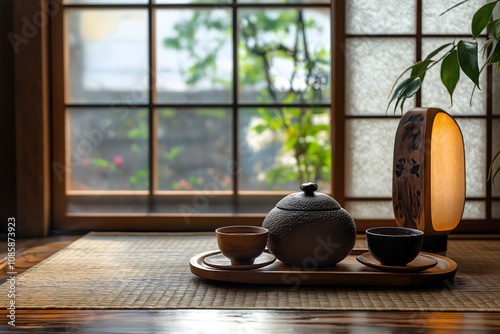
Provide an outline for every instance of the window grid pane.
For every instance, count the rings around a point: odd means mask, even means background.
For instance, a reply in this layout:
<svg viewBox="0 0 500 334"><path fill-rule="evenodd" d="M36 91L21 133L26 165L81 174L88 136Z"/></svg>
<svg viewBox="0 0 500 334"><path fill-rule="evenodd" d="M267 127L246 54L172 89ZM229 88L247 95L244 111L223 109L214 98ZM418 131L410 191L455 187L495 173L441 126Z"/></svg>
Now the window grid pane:
<svg viewBox="0 0 500 334"><path fill-rule="evenodd" d="M331 94L330 63L330 11L323 9L308 10L263 8L264 9L242 9L238 11L238 54L239 102L244 103L283 103L287 104L308 103L329 103ZM262 27L258 24L262 22L266 22Z"/></svg>
<svg viewBox="0 0 500 334"><path fill-rule="evenodd" d="M229 128L234 126L239 127L235 132L240 134L236 139L241 139L244 131L248 131L248 129L241 128L242 109L236 108L239 106L243 107L245 103L253 105L257 104L268 103L265 98L246 98L244 94L240 96L233 96L232 92L237 92L241 93L244 89L229 89L225 91L222 88L222 93L218 95L216 94L208 96L214 101L201 100L201 98L199 103L196 99L200 97L196 87L190 91L196 91L190 96L181 96L175 89L180 89L176 85L167 79L160 73L162 69L167 72L175 70L182 72L194 72L188 65L183 69L184 64L177 66L172 66L168 62L162 63L157 60L152 62L157 65L155 71L150 70L152 64L148 64L148 54L140 56L137 60L140 60L133 66L139 66L138 75L133 76L133 78L120 80L120 85L128 86L124 89L127 91L124 95L123 90L119 90L117 86L111 85L107 85L105 80L100 80L85 79L85 77L89 78L89 76L81 75L81 73L77 72L78 68L70 62L68 87L70 87L70 92L68 101L66 101L68 108L75 104L81 104L82 108L87 104L87 109L95 111L100 106L94 105L101 103L112 106L119 105L129 105L143 107L146 109L137 108L137 114L142 114L146 120L151 117L152 113L156 112L158 117L162 110L168 110L168 108L175 108L175 104L187 104L191 103L199 105L212 103L218 108L226 108L228 115L239 115L239 120L238 124L229 125ZM486 136L486 133L481 132L487 127L483 126L486 122L486 113L491 113L492 111L487 109L487 100L485 92L491 91L488 89L484 89L478 95L477 91L475 97L480 99L480 107L473 110L472 112L476 117L473 119L466 119L471 115L470 112L455 111L455 109L449 110L455 114L459 114L465 118L457 120L460 123L466 124L467 129L473 132L477 129L476 125L469 129L470 123L484 123L479 137L473 137L477 140L472 140L473 144L465 144L474 147L474 153L468 153L468 160L472 160L474 165L473 169L470 173L468 168L468 172L471 184L468 185L468 196L476 197L482 198L486 196L488 185L482 181L483 176L485 177L484 161L487 159L486 150L486 144L484 139L489 140ZM147 15L147 5L142 9L122 9L112 9L93 8L92 5L128 4L133 5L140 5L148 2L144 0L135 1L131 0L120 1L116 0L110 0L105 3L101 2L97 3L90 0L66 0L67 5L79 5L79 7L71 8L71 6L66 8L66 16L72 18L67 20L71 25L81 24L81 19L75 18L75 13L84 12L92 13L93 12L97 13L102 11L115 12L127 12L128 14L139 13L135 18L141 17L142 23L140 29L134 29L138 32L147 27ZM375 103L376 107L366 108L366 105L360 104L363 100L363 94L356 95L357 85L361 80L355 76L351 77L348 70L346 85L351 88L346 89L348 95L347 97L346 114L348 115L347 126L349 129L349 123L354 123L354 121L362 123L364 121L369 122L374 121L369 117L374 116L379 117L385 115L381 110L385 106L381 98L381 102ZM429 13L436 14L436 8L440 6L449 7L455 3L448 6L448 2L444 2L435 0L423 0L422 5L423 10L422 15L422 34L436 34L434 37L439 37L437 34L442 34L444 38L448 34L463 34L467 35L470 32L463 25L459 27L455 27L451 30L440 27L436 27L431 23ZM349 198L351 204L348 204L360 212L364 211L363 206L365 204L367 209L382 198L386 198L390 200L390 195L386 189L379 192L378 190L368 189L368 193L361 188L355 191L352 190L352 176L346 175L347 179L345 193ZM158 162L158 174L161 173L161 159L175 153L162 146L161 141L164 137L162 129L168 129L171 125L157 117L153 123L155 127L154 131L151 131L151 135L155 135L155 138L149 137L151 143L156 146L150 151L158 154L148 161ZM388 28L379 28L376 24L368 30L363 30L364 27L359 28L355 23L353 18L353 22L347 22L347 33L352 35L359 34L364 35L377 34L381 35L386 34L391 34L395 35L400 34L409 35L414 34L416 28L413 23L398 27L402 30L392 31ZM464 219L485 219L492 213L486 213L486 207L483 201L467 201L466 210L464 214ZM149 43L149 46L143 47L142 50L157 50L153 57L155 57L166 50L161 49L167 43L168 36L163 35L156 33L156 40L141 37L140 43L144 45ZM153 4L151 17L156 15L156 23L157 27L153 27L155 30L160 25L165 23L164 13L170 12L179 12L182 10L176 9L166 9L166 6L171 3L169 0L157 0L156 3L162 5L161 8L156 8ZM409 109L416 104L426 105L430 101L437 101L436 98L432 97L429 88L433 89L431 85L427 89L425 85L421 95L406 102L405 109ZM231 59L231 65L221 72L217 80L210 82L215 87L224 88L224 81L230 82L233 75L232 71L242 71L234 66ZM292 99L286 99L282 97L276 101L287 104L297 102L301 102L305 103L310 102L317 103L323 107L330 102L328 95L322 95L321 99L309 101L295 101ZM70 117L73 130L71 130L73 147L75 150L77 146L82 140L82 129L78 130L74 126L81 121L72 122ZM348 13L352 12L359 6L356 12L360 12L364 9L363 4L371 1L354 0L347 2ZM415 19L419 16L414 5L414 0L407 3L410 4L401 15L406 15L410 17L414 11ZM411 42L411 46L400 47L401 53L410 54L418 53L414 45L420 44ZM354 66L355 62L350 59L352 57L346 57L350 60L346 62L346 66L351 66L353 74L366 63L363 60L358 66ZM152 81L149 76L153 76L154 83L158 88L158 94L151 94L147 91L150 89L149 85ZM173 189L180 190L172 185L176 182L170 182L171 187L159 180L159 190ZM78 47L72 47L70 54L76 61L83 51L79 50ZM189 8L191 1L185 0L186 8L181 11L202 12L204 11L197 8ZM328 78L326 82L328 86L325 90L328 94L332 89L329 82L334 82L340 78L329 78L330 69L328 73ZM379 81L375 79L371 81L376 83L375 88L379 87L384 83L388 82L392 84L391 78L387 78ZM99 42L94 35L90 35L87 48L88 50L92 50L92 43ZM429 43L424 38L422 41L423 46L422 50L422 56L425 57ZM388 148L392 153L392 145L389 140L383 144L384 148L381 150L386 151ZM202 78L200 82L198 88L202 89L207 86L207 78ZM76 182L73 182L73 178L78 176L78 172L71 174L71 188L75 189ZM406 57L397 56L398 61L402 64L409 64L408 60L401 60ZM348 155L353 153L349 148L346 152L347 156L347 162L354 159ZM96 183L94 187L102 187L110 190L112 187ZM153 95L158 96L158 101L149 101L148 97ZM243 184L240 179L239 184L233 184L228 187L235 189ZM381 36L372 37L364 36L360 40L366 38L366 42L372 40ZM231 52L226 51L231 49L235 46L230 46L226 45L224 50L226 55ZM73 36L68 36L68 43L73 46L74 41ZM236 7L235 10L239 12L249 11L248 7L244 9ZM241 147L239 147L240 153L239 158L243 164L244 155L241 152ZM241 82L235 82L234 85L240 85L241 88L245 88L245 84ZM380 65L382 69L391 68L390 64ZM366 56L376 51L376 47L372 48L366 54ZM469 14L460 12L458 15L468 18ZM348 163L347 170L347 174L354 173L350 168ZM133 152L132 147L137 147L137 143L132 143L129 149ZM366 199L370 197L377 198L377 201L370 201ZM231 160L231 154L227 152L223 153ZM370 219L372 217L361 214L362 218ZM387 218L388 214L383 214L378 218ZM241 24L241 22L232 22L233 28L237 24ZM96 70L94 74L98 76L103 74ZM290 8L281 12L294 12ZM130 15L125 15L127 20L132 20ZM387 119L382 122L392 122L395 120ZM145 154L149 149L140 148ZM70 113L79 114L70 108ZM360 160L369 159L366 157L358 157ZM383 50L382 54L381 59L386 58ZM186 80L178 85L181 86L186 84ZM146 189L153 186L146 183ZM99 86L92 87L97 81ZM492 209L495 213L495 204L493 204ZM352 36L352 42L358 38ZM122 54L127 55L128 51L123 51ZM431 81L430 74L426 81ZM293 81L288 85L293 88ZM236 138L232 138L233 144L236 143L235 139ZM125 57L116 57L118 58L127 59L126 55ZM149 166L149 169L154 170L153 166ZM251 2L244 1L240 1L247 4ZM347 20L352 15L346 15ZM438 20L442 26L443 20ZM351 128L352 132L356 132L352 126ZM328 12L328 5L324 9ZM229 12L223 8L219 10ZM119 187L115 189L124 189L124 187ZM377 218L377 215L373 215L372 218ZM86 9L84 5L90 5ZM483 82L483 88L487 85ZM337 157L343 161L343 157ZM130 181L131 175L127 175ZM349 52L347 47L346 56ZM119 74L126 76L126 73ZM437 99L442 98L441 94ZM332 135L335 141L335 134ZM290 182L290 185L293 189L293 185ZM155 46L150 44L155 42ZM329 54L327 58L332 58ZM117 107L109 110L113 111ZM497 193L494 189L493 194ZM292 0L287 3L293 3ZM410 40L416 40L416 34L414 39ZM223 60L222 63L228 63ZM120 164L120 158L117 163ZM188 189L179 189L183 191ZM473 104L477 105L478 101ZM136 189L144 189L142 188L133 188ZM176 4L180 4L177 0ZM367 21L371 21L368 17ZM235 102L235 106L231 105ZM304 105L296 107L304 107ZM226 117L230 120L230 116ZM148 160L146 157L146 165ZM355 199L359 196L359 200ZM147 35L147 28L145 30ZM393 166L391 164L386 166ZM227 15L229 18L231 15ZM239 14L237 17L241 17ZM412 22L410 19L408 22ZM282 86L286 88L286 85ZM280 12L280 10L275 11ZM173 80L177 82L178 80ZM352 138L346 140L354 139ZM320 190L325 191L325 189ZM490 153L494 154L495 152Z"/></svg>
<svg viewBox="0 0 500 334"><path fill-rule="evenodd" d="M67 102L74 104L143 104L148 102L148 34L147 30L148 22L146 10L126 9L67 9L66 14L69 32L66 37L67 50L69 57L68 93Z"/></svg>
<svg viewBox="0 0 500 334"><path fill-rule="evenodd" d="M415 15L416 9L416 1L384 0L350 0L346 2L346 34L353 34L369 35L374 34L415 34L416 30L416 19Z"/></svg>
<svg viewBox="0 0 500 334"><path fill-rule="evenodd" d="M294 192L299 190L299 180L314 180L319 186L320 192L329 192L331 179L331 150L330 109L322 108L277 108L268 107L264 108L240 108L239 113L239 152L240 156L239 181L239 191L251 191L282 190ZM300 137L301 133L308 134Z"/></svg>
<svg viewBox="0 0 500 334"><path fill-rule="evenodd" d="M69 120L70 155L68 160L71 172L68 190L87 191L93 190L98 191L123 191L148 190L149 184L148 149L149 131L147 126L148 122L148 109L127 109L125 113L117 113L107 109L69 108L67 112Z"/></svg>
<svg viewBox="0 0 500 334"><path fill-rule="evenodd" d="M230 110L215 108L198 108L194 109L188 108L179 109L169 108L162 108L157 110L157 134L158 190L195 191L219 191L232 189L231 151L232 139L231 125L232 121Z"/></svg>
<svg viewBox="0 0 500 334"><path fill-rule="evenodd" d="M381 116L394 114L392 107L387 113L388 96L394 81L415 58L415 50L416 44L414 38L389 38L351 37L346 40L345 55L349 61L346 65L346 114L360 116L380 115ZM405 102L406 109L415 106L414 97ZM395 58L401 61L397 66L393 66Z"/></svg>
<svg viewBox="0 0 500 334"><path fill-rule="evenodd" d="M157 102L168 104L189 104L193 103L204 104L228 104L233 101L232 92L232 74L233 68L231 39L226 38L232 34L232 24L231 11L227 9L160 9L155 11L156 17L156 42L156 69L155 76L157 92Z"/></svg>
<svg viewBox="0 0 500 334"><path fill-rule="evenodd" d="M232 16L231 9L190 7L187 1L185 8L168 8L169 1L156 1L159 6L141 6L141 1L114 1L95 3L83 0L68 0L65 10L70 32L67 36L66 46L69 50L70 73L67 77L70 93L65 105L76 110L88 110L101 115L117 113L119 108L143 107L142 129L151 134L139 148L145 164L151 163L149 172L140 174L150 191L163 194L167 191L189 191L206 190L207 180L217 178L222 187L207 190L236 190L238 185L232 182L241 178L230 177L234 171L231 166L241 164L241 148L232 135L241 131L249 131L248 124L239 130L231 115L239 114L236 102L255 106L278 103L284 111L287 105L297 105L293 110L302 110L307 120L296 123L318 129L316 139L309 129L288 140L303 140L303 145L293 145L287 148L291 165L302 165L298 146L312 147L311 139L320 141L310 158L321 164L313 174L307 174L316 166L305 166L304 174L318 178L324 192L330 191L331 158L329 105L331 88L330 49L331 31L330 4L317 5L309 11L304 3L298 8L277 4L271 9L253 11L249 9L233 8L239 14ZM246 18L247 24L257 20L264 28L260 37L254 36L254 41L265 48L274 47L274 59L266 59L273 68L269 70L265 64L263 76L272 76L281 98L264 101L275 92L267 90L265 85L252 93L260 98L246 99L233 96L232 92L241 92L252 83L252 69L233 68L242 55L234 53L231 36L242 22L232 22L232 17ZM288 184L264 182L258 190L298 190L299 180ZM287 67L285 56L291 57L293 67L304 61L303 66L284 81L276 80ZM117 46L126 35L134 36L141 33L140 42L121 49ZM138 151L135 135L138 129L128 129L125 133L131 150ZM296 21L296 31L291 32L287 24L282 32L270 27L288 20ZM95 190L127 190L125 186L112 187L96 179ZM203 162L214 161L205 166L205 172L188 171L197 159ZM199 150L184 150L193 140L203 143ZM234 69L248 79L232 83ZM126 71L115 71L123 77L110 75L109 68L127 67ZM194 105L191 111L176 109L175 104ZM148 16L153 18L154 25L149 28L155 39L148 37ZM247 44L242 43L237 48L251 50L253 41L247 40ZM74 123L68 130L72 137L79 135ZM133 9L122 7L114 9L109 6L115 4L134 5ZM185 116L175 119L183 124L177 124L168 116L172 113ZM106 45L110 54L119 53L112 57L98 51L106 49L98 45ZM214 105L214 113L200 107ZM188 132L198 138L182 138ZM95 26L84 23L92 22L86 16L94 18ZM148 181L152 172L156 174L149 186ZM85 43L75 43L74 34ZM129 59L136 62L130 67L125 63ZM109 21L99 19L111 14ZM209 133L220 137L211 140ZM200 135L206 132L208 137L201 139ZM280 168L277 159L273 168ZM236 148L240 152L239 156L233 154ZM136 177L129 176L129 180L136 181ZM100 24L107 28L99 31ZM218 110L224 114L217 118ZM244 186L242 190L255 188ZM73 182L70 189L76 190ZM127 24L135 20L140 23ZM129 71L140 66L140 70ZM273 33L275 42L271 44ZM100 162L95 157L93 163Z"/></svg>

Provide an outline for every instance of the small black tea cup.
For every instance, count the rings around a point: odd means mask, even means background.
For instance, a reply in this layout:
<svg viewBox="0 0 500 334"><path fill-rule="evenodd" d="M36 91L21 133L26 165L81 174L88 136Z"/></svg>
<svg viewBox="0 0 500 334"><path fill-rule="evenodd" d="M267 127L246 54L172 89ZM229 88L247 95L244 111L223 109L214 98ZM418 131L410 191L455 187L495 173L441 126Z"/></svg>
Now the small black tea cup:
<svg viewBox="0 0 500 334"><path fill-rule="evenodd" d="M366 238L369 250L372 256L383 265L396 266L404 266L413 260L417 257L422 247L424 235L422 231L410 228L396 227L375 227L366 230Z"/></svg>

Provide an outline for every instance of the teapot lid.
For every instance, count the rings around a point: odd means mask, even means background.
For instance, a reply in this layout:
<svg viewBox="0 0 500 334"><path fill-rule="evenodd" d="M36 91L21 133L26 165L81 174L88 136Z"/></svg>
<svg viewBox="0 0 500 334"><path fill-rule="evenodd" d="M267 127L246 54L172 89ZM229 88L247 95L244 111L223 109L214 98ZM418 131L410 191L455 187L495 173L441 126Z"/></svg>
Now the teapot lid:
<svg viewBox="0 0 500 334"><path fill-rule="evenodd" d="M340 204L334 199L328 195L315 191L318 190L318 184L311 182L301 184L300 188L303 192L297 192L289 195L280 200L276 205L277 208L285 210L298 211L326 211L337 210L341 208Z"/></svg>

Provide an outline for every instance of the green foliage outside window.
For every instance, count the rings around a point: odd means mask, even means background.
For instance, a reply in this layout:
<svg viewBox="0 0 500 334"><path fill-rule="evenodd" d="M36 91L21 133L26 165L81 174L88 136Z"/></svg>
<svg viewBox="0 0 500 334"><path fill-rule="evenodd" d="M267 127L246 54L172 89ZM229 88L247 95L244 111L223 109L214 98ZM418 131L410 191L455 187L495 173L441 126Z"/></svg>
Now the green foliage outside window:
<svg viewBox="0 0 500 334"><path fill-rule="evenodd" d="M238 62L238 76L240 93L258 90L255 102L270 105L256 109L259 116L257 122L253 122L249 131L257 137L267 131L271 131L275 140L268 145L283 142L280 154L292 157L296 161L293 165L281 163L277 160L273 168L266 173L266 181L271 188L290 183L298 184L305 181L328 182L330 178L331 160L329 110L322 108L293 106L294 103L309 104L329 100L329 76L330 60L329 51L322 49L312 51L308 43L308 32L318 31L321 27L313 20L306 20L301 9L275 11L271 10L243 10L239 11ZM223 49L226 39L215 40L211 42L211 48L200 51L197 47L196 34L217 30L219 37L221 32L228 39L232 39L232 26L229 19L224 19L208 10L194 11L190 19L177 23L174 28L175 34L165 39L163 44L168 48L188 52L193 61L186 75L186 83L193 85L204 78L216 84L232 85L228 78L218 77L216 73L218 55ZM293 68L286 79L288 87L284 89L276 80L276 67L280 64ZM277 107L272 104L286 105L286 107Z"/></svg>
<svg viewBox="0 0 500 334"><path fill-rule="evenodd" d="M163 47L190 55L183 61L192 62L183 76L184 85L195 87L199 82L211 82L214 87L230 91L234 84L238 84L241 101L264 106L252 109L250 126L247 130L246 141L261 136L269 138L260 148L268 154L279 146L279 151L270 167L263 171L253 171L257 174L264 174L264 178L258 177L260 182L264 182L269 190L281 190L308 181L315 181L327 189L329 185L331 170L330 117L329 108L314 107L315 103L330 103L330 62L329 41L323 42L323 47L311 46L310 36L319 32L323 27L313 19L308 19L301 9L260 10L254 9L243 9L238 12L238 65L238 83L233 83L231 75L219 70L221 53L228 52L228 41L233 41L231 16L220 10L193 10L189 18L176 23L170 35L163 40ZM99 171L110 184L102 187L121 189L125 185L113 183L114 177L129 167L130 160L147 161L148 151L140 148L137 143L147 143L150 133L147 117L125 117L117 123L123 125L120 137L125 137L132 141L129 158L124 158L118 153L107 159L100 155L86 160L84 165ZM188 171L177 162L181 156L189 155L189 149L178 140L171 141L175 133L164 134L158 159L163 168L159 173L159 189L188 190L202 190L210 176ZM143 168L128 172L129 189L147 189L149 182L149 171ZM223 121L227 116L225 110L208 108L198 109L192 115L217 122ZM167 120L175 129L182 128L182 121L175 118L181 115L173 109L158 109L160 119ZM201 49L199 43L200 37L208 41ZM166 148L166 141L172 146Z"/></svg>

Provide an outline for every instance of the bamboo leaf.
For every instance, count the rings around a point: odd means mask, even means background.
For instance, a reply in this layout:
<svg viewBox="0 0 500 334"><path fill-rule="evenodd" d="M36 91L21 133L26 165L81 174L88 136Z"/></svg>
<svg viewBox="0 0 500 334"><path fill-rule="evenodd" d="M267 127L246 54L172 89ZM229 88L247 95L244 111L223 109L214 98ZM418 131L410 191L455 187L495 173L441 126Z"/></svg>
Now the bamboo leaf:
<svg viewBox="0 0 500 334"><path fill-rule="evenodd" d="M396 86L399 81L403 76L404 74L413 68L413 66L409 66L411 67L406 68L399 76L395 81L392 87L391 88L389 95L390 96L393 92Z"/></svg>
<svg viewBox="0 0 500 334"><path fill-rule="evenodd" d="M473 17L471 24L471 28L473 37L476 38L480 35L483 30L487 27L489 22L490 22L493 11L498 1L494 1L487 4L483 6L478 10L476 12Z"/></svg>
<svg viewBox="0 0 500 334"><path fill-rule="evenodd" d="M443 15L455 8L459 6L468 1L470 0L465 0L463 1L462 1L447 9L447 10L440 14L441 17Z"/></svg>
<svg viewBox="0 0 500 334"><path fill-rule="evenodd" d="M404 70L395 81L390 91L389 95L391 95L400 79L409 71L411 70L411 77L417 76L417 75L421 76L422 81L424 78L425 74L424 74L430 64L433 63L432 58L433 57L445 48L454 44L452 43L448 43L439 47L428 55L423 61L418 62ZM416 73L421 73L419 74Z"/></svg>
<svg viewBox="0 0 500 334"><path fill-rule="evenodd" d="M412 66L412 70L410 76L413 77L419 77L423 80L424 77L429 65L431 62L431 60L427 59L424 60L416 63Z"/></svg>
<svg viewBox="0 0 500 334"><path fill-rule="evenodd" d="M494 181L497 175L500 171L500 167L498 167L495 172L492 178L493 185L495 185Z"/></svg>
<svg viewBox="0 0 500 334"><path fill-rule="evenodd" d="M387 110L392 102L397 99L401 97L402 92L405 88L410 80L412 80L412 78L411 77L402 81L394 90L394 92L388 104L386 111L387 113ZM398 104L396 104L395 109L397 105Z"/></svg>
<svg viewBox="0 0 500 334"><path fill-rule="evenodd" d="M450 96L451 105L453 105L453 93L459 80L460 74L460 64L459 66L457 51L453 50L450 54L443 59L441 66L441 80L448 92Z"/></svg>
<svg viewBox="0 0 500 334"><path fill-rule="evenodd" d="M459 63L462 70L479 88L479 77L478 54L478 46L476 41L470 41L460 40L457 45L458 57Z"/></svg>
<svg viewBox="0 0 500 334"><path fill-rule="evenodd" d="M454 49L453 43L448 43L439 47L432 52L423 60L405 69L401 74L396 80L391 89L390 94L392 94L390 101L387 106L386 113L391 103L398 98L398 101L395 106L395 109L402 97L401 95L401 90L405 88L409 82L413 80L412 78L419 77L420 79L419 86L424 81L425 74L429 67L436 63L431 59L444 49L452 45ZM410 78L403 81L398 85L397 84L402 77L411 70Z"/></svg>
<svg viewBox="0 0 500 334"><path fill-rule="evenodd" d="M494 39L493 38L489 38L489 40L488 38L481 49L482 53L483 58L485 56L488 50L489 46L493 43Z"/></svg>
<svg viewBox="0 0 500 334"><path fill-rule="evenodd" d="M419 77L415 77L410 81L409 82L406 88L403 93L404 95L404 97L409 98L411 97L420 89L421 85L421 80Z"/></svg>
<svg viewBox="0 0 500 334"><path fill-rule="evenodd" d="M500 44L498 41L492 52L488 61L488 65L499 62L500 60Z"/></svg>
<svg viewBox="0 0 500 334"><path fill-rule="evenodd" d="M401 101L400 107L401 113L402 115L404 112L404 104L406 100L406 98L403 98Z"/></svg>
<svg viewBox="0 0 500 334"><path fill-rule="evenodd" d="M495 39L496 40L500 40L500 19L496 19L496 20L491 21L488 26L488 30L489 36Z"/></svg>
<svg viewBox="0 0 500 334"><path fill-rule="evenodd" d="M494 181L495 177L498 173L500 169L500 167L498 167L492 177L492 171L493 165L495 161L500 154L500 149L495 155L493 158L490 163L488 174L488 179L487 177L488 182L491 178L494 185Z"/></svg>
<svg viewBox="0 0 500 334"><path fill-rule="evenodd" d="M410 77L402 81L395 89L392 97L389 103L389 104L393 102L393 101L401 96L402 92L406 87L409 81L413 79L414 78Z"/></svg>
<svg viewBox="0 0 500 334"><path fill-rule="evenodd" d="M429 54L425 59L426 60L430 60L441 51L445 48L451 45L453 45L453 43L448 43L443 45L442 45Z"/></svg>
<svg viewBox="0 0 500 334"><path fill-rule="evenodd" d="M389 104L393 101L397 99L396 103L394 107L394 113L396 109L400 102L402 102L401 109L402 109L404 104L404 100L411 97L420 89L422 81L420 77L411 77L406 79L397 87L391 100Z"/></svg>

